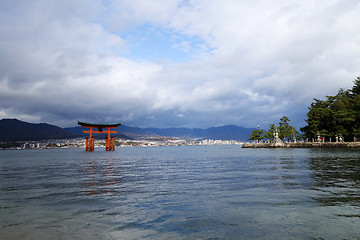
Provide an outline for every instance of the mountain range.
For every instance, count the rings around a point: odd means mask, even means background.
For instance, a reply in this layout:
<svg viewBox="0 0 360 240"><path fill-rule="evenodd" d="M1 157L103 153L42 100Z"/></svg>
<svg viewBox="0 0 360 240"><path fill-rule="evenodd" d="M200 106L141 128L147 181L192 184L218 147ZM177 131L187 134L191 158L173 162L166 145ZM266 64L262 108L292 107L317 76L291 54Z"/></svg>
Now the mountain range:
<svg viewBox="0 0 360 240"><path fill-rule="evenodd" d="M15 119L2 119L0 122L0 142L26 141L30 141L50 139L56 139L69 138L76 137L76 134L63 129L63 128L45 123L41 123L37 124L25 122Z"/></svg>
<svg viewBox="0 0 360 240"><path fill-rule="evenodd" d="M197 128L144 128L132 127L121 125L116 129L118 133L113 135L121 138L130 139L140 139L161 137L165 137L187 139L206 139L229 140L240 140L244 141L248 139L248 136L254 128L246 128L234 125L229 125L218 127L213 127L205 129ZM15 119L2 119L0 122L0 142L24 141L52 139L71 138L88 135L82 133L83 128L80 126L68 128L63 128L45 123L36 124L25 122Z"/></svg>

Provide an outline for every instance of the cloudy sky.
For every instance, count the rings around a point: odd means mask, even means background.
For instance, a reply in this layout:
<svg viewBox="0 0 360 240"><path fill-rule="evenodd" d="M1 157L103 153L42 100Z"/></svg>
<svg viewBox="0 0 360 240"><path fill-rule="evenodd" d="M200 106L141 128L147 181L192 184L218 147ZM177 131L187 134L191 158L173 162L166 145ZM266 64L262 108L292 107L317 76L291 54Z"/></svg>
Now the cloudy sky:
<svg viewBox="0 0 360 240"><path fill-rule="evenodd" d="M351 88L354 79L360 75L360 0L220 0L55 0L0 0L0 118L15 118L31 122L45 122L65 127L76 126L78 120L93 122L121 122L126 125L141 127L206 127L234 124L246 127L255 127L259 124L264 129L271 123L276 123L285 114L296 127L304 126L307 110L313 99L336 94L340 88Z"/></svg>

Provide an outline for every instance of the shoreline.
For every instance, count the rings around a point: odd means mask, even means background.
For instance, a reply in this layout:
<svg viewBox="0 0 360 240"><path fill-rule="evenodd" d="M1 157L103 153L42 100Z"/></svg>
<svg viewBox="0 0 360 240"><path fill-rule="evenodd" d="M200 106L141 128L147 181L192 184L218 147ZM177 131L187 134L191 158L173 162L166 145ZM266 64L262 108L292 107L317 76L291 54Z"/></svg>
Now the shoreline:
<svg viewBox="0 0 360 240"><path fill-rule="evenodd" d="M240 146L243 148L360 148L360 142L293 142L289 143L278 144L272 143L244 143Z"/></svg>

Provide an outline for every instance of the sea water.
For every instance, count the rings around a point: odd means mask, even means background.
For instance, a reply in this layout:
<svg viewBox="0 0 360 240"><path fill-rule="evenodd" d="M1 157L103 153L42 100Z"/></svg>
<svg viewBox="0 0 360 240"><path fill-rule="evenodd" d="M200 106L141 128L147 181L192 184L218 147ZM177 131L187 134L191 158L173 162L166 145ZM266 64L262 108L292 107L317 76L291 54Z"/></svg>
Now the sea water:
<svg viewBox="0 0 360 240"><path fill-rule="evenodd" d="M87 152L82 149L20 150L0 151L0 239L206 239L360 239L360 149L242 149L239 145L227 146L136 147L132 148L118 148L113 152L107 152L102 149L95 149L95 152Z"/></svg>

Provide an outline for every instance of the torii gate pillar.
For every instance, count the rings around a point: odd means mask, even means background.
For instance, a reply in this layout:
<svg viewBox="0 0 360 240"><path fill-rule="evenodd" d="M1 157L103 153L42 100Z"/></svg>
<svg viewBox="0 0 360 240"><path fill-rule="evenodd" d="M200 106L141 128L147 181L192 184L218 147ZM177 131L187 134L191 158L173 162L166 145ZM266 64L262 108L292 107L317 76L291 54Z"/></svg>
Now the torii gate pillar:
<svg viewBox="0 0 360 240"><path fill-rule="evenodd" d="M118 132L110 129L112 129L116 128L121 125L120 123L114 124L95 124L80 122L78 120L78 125L80 125L84 128L89 128L89 130L83 130L83 133L89 133L89 137L86 137L86 151L90 151L90 152L94 151L94 140L93 133L105 133L109 134L107 135L105 147L106 151L114 151L115 149L115 137L111 138L110 134L112 133L116 133ZM104 129L108 129L106 131L102 130ZM96 129L98 130L93 130Z"/></svg>

